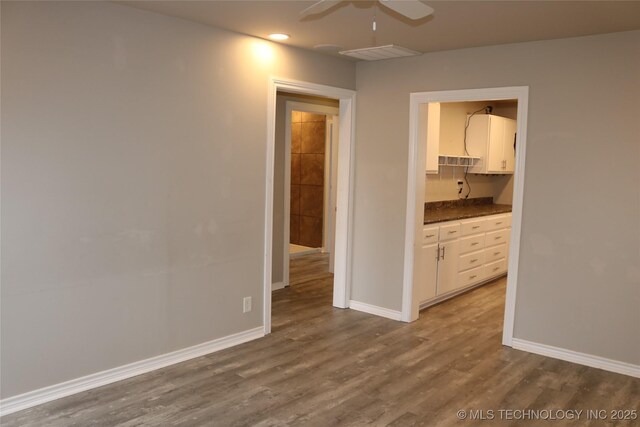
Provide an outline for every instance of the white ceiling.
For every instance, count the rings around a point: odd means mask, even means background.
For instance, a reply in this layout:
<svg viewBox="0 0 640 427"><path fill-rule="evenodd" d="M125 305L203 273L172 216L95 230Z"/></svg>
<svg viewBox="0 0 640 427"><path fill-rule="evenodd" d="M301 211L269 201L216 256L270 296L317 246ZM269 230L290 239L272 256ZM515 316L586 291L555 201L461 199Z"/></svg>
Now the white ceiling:
<svg viewBox="0 0 640 427"><path fill-rule="evenodd" d="M435 9L434 15L417 21L411 21L379 5L374 1L345 1L322 14L301 19L298 13L314 1L241 1L182 1L119 1L119 3L262 38L273 32L284 32L292 36L285 44L311 49L320 44L336 45L345 50L379 45L394 44L422 52L578 36L640 29L640 1L423 1ZM374 13L377 17L377 32L373 34L371 25Z"/></svg>

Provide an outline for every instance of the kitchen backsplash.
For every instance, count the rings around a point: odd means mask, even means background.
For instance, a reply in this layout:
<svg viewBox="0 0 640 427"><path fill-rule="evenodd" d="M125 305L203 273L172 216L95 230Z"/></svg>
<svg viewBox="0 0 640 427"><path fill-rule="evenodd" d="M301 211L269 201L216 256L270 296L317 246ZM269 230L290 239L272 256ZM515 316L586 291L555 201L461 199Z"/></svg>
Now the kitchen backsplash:
<svg viewBox="0 0 640 427"><path fill-rule="evenodd" d="M493 197L495 203L500 204L512 204L513 182L513 175L478 175L468 174L467 179L471 188L471 192L468 198L489 197ZM464 168L442 167L438 175L426 175L425 188L425 202L430 202L448 200L454 200L458 198L458 190L457 181L460 179L464 181ZM463 196L467 194L469 188L465 182L463 189Z"/></svg>

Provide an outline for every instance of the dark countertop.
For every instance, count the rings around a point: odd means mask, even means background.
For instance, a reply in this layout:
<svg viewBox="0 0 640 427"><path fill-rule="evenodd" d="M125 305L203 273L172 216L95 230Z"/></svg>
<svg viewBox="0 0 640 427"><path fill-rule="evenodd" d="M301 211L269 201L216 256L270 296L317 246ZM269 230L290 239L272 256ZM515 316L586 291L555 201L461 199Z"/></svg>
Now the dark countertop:
<svg viewBox="0 0 640 427"><path fill-rule="evenodd" d="M491 215L511 212L513 206L501 204L495 204L490 196L485 198L478 198L425 203L424 216L424 224L428 224L440 222L458 220Z"/></svg>

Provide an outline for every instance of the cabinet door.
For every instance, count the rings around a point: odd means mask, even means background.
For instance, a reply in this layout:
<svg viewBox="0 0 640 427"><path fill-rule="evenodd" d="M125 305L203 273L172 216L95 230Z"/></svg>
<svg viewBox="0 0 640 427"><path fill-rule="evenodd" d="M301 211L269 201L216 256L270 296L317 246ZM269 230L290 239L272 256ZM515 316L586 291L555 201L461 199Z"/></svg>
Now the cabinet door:
<svg viewBox="0 0 640 427"><path fill-rule="evenodd" d="M509 172L513 173L515 169L515 149L514 145L516 141L516 121L508 119L509 120L505 120L504 131L504 151L505 167L504 172Z"/></svg>
<svg viewBox="0 0 640 427"><path fill-rule="evenodd" d="M487 172L492 173L500 173L504 172L504 126L505 118L494 116L490 116L490 122L488 151L486 160L487 164Z"/></svg>
<svg viewBox="0 0 640 427"><path fill-rule="evenodd" d="M448 241L449 242L440 243L440 260L438 263L437 288L437 294L440 295L456 289L457 284L459 253L459 239Z"/></svg>
<svg viewBox="0 0 640 427"><path fill-rule="evenodd" d="M420 110L421 118L420 123L421 125L419 131L421 135L426 133L426 173L431 174L438 174L439 170L438 162L439 150L440 126L440 103L430 103L428 104L420 104ZM425 109L426 109L427 122L424 125L424 121Z"/></svg>
<svg viewBox="0 0 640 427"><path fill-rule="evenodd" d="M467 150L470 156L480 157L483 161L468 169L470 173L487 174L487 158L489 142L490 116L488 115L475 115L471 117L467 115L468 124L467 133Z"/></svg>
<svg viewBox="0 0 640 427"><path fill-rule="evenodd" d="M423 246L421 251L420 270L420 276L418 282L420 286L418 290L418 301L421 303L426 301L436 296L438 261L438 243L430 245Z"/></svg>

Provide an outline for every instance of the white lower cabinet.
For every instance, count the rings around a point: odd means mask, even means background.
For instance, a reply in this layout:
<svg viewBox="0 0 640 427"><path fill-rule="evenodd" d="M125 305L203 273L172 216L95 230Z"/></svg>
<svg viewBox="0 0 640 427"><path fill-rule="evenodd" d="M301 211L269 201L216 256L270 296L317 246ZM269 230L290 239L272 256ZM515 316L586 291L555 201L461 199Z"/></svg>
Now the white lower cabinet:
<svg viewBox="0 0 640 427"><path fill-rule="evenodd" d="M485 250L480 250L482 251L473 252L463 255L459 256L459 270L462 271L473 268L481 266L485 263Z"/></svg>
<svg viewBox="0 0 640 427"><path fill-rule="evenodd" d="M500 260L489 263L484 266L484 273L485 277L493 277L505 273L507 270L507 266L506 259L500 259Z"/></svg>
<svg viewBox="0 0 640 427"><path fill-rule="evenodd" d="M485 233L476 235L470 236L460 239L460 253L466 253L471 251L475 251L484 249L485 245Z"/></svg>
<svg viewBox="0 0 640 427"><path fill-rule="evenodd" d="M419 301L424 301L436 297L438 260L439 248L438 243L427 245L428 246L423 246L421 251L420 268L420 281L422 285L418 289L418 295Z"/></svg>
<svg viewBox="0 0 640 427"><path fill-rule="evenodd" d="M452 289L452 283L455 287L457 273L459 250L459 239L456 239L460 229L460 223L444 223L440 225L425 227L422 234L423 236L418 284L419 282L418 297L420 302L426 301ZM439 237L434 240L434 235Z"/></svg>
<svg viewBox="0 0 640 427"><path fill-rule="evenodd" d="M484 250L485 257L486 263L490 263L497 260L502 258L506 258L507 254L506 245L507 244L503 243L496 246L491 247Z"/></svg>
<svg viewBox="0 0 640 427"><path fill-rule="evenodd" d="M436 294L440 295L455 289L456 279L458 270L459 246L459 240L457 239L439 243L440 251L440 257L437 263L437 290Z"/></svg>
<svg viewBox="0 0 640 427"><path fill-rule="evenodd" d="M480 266L463 272L458 273L458 288L463 288L480 282L484 280L486 276L485 273L484 266Z"/></svg>
<svg viewBox="0 0 640 427"><path fill-rule="evenodd" d="M430 224L424 228L418 281L420 285L417 294L420 304L425 304L432 300L442 300L449 293L455 295L455 291L487 281L506 273L511 220L511 213L473 218L467 220Z"/></svg>

